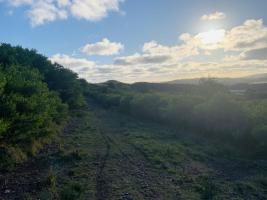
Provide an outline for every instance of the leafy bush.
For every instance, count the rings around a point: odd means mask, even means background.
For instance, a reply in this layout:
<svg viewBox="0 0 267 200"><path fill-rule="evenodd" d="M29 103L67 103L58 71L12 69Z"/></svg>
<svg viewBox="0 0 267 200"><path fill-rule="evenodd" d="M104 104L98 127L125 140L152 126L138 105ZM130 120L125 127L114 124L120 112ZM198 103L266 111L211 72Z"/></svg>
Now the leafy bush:
<svg viewBox="0 0 267 200"><path fill-rule="evenodd" d="M20 47L13 47L8 44L1 44L0 47L0 167L12 165L26 160L28 155L35 155L46 143L50 142L51 138L60 131L61 126L68 116L68 108L73 109L80 108L86 105L84 95L88 88L87 84L84 80L80 80L77 75L70 70L64 68L60 65L51 63L46 57L39 54L34 50L24 49Z"/></svg>
<svg viewBox="0 0 267 200"><path fill-rule="evenodd" d="M60 124L65 118L67 114L67 105L63 104L57 94L54 92L49 91L46 84L42 81L43 79L38 70L20 66L15 66L3 67L0 68L2 76L4 75L6 82L4 87L2 87L2 94L0 98L0 146L2 154L7 154L2 156L17 162L25 160L26 156L29 154L35 155L45 142L47 142L52 135L56 134L59 130Z"/></svg>
<svg viewBox="0 0 267 200"><path fill-rule="evenodd" d="M34 50L24 49L20 47L13 47L8 44L0 44L0 63L5 67L9 67L13 65L22 66L37 70L38 70L43 77L45 82L50 90L57 91L59 95L63 102L68 104L70 108L75 108L80 107L85 105L85 100L83 96L83 90L81 82L78 78L77 74L69 70L58 64L52 64L46 57L39 54ZM0 77L0 93L1 91L1 75Z"/></svg>

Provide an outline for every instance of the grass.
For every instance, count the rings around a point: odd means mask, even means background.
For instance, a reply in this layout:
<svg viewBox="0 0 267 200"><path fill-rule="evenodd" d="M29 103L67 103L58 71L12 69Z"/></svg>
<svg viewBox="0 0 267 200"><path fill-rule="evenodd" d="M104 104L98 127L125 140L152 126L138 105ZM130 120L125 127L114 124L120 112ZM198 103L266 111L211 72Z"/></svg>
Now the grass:
<svg viewBox="0 0 267 200"><path fill-rule="evenodd" d="M162 199L201 199L205 200L214 199L266 199L267 185L267 164L263 161L259 163L246 160L241 161L232 156L225 156L230 150L226 147L220 147L216 144L188 134L184 131L175 130L156 124L136 120L113 111L107 111L95 106L94 110L78 111L73 114L74 125L61 135L59 148L52 154L45 158L48 167L47 176L47 184L37 196L28 193L27 198L48 200L53 199L71 200L96 199L107 199L111 200L127 198L138 199L153 199L158 196ZM99 171L102 165L103 170Z"/></svg>
<svg viewBox="0 0 267 200"><path fill-rule="evenodd" d="M162 143L162 142L149 138L147 138L138 136L136 137L131 137L131 142L139 149L144 153L145 157L149 159L156 167L164 169L168 171L169 172L173 172L173 168L174 168L181 162L185 159L184 148L180 145Z"/></svg>

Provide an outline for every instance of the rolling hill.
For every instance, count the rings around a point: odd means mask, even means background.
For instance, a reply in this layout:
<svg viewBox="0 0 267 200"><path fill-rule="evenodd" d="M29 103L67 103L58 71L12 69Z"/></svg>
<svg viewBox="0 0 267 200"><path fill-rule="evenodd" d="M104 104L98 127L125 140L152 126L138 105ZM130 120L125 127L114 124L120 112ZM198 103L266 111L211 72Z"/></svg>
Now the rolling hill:
<svg viewBox="0 0 267 200"><path fill-rule="evenodd" d="M244 84L250 84L263 83L267 83L267 73L263 73L265 74L259 74L248 76L236 78L215 78L211 77L211 78L220 83L226 85ZM198 84L200 79L198 78L194 78L196 79L181 79L170 81L167 83L176 84Z"/></svg>

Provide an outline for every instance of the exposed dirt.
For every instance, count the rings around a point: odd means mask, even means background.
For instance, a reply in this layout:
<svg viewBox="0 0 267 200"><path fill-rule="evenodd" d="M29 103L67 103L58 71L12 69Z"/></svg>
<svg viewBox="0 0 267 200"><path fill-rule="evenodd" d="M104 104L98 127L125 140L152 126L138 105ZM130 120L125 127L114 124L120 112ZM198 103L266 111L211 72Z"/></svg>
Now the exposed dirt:
<svg viewBox="0 0 267 200"><path fill-rule="evenodd" d="M267 191L265 185L259 186L249 181L251 177L260 175L265 176L267 172L266 161L250 162L219 157L213 152L213 147L209 147L205 141L189 139L189 144L185 136L178 137L176 130L169 130L159 125L144 123L117 113L112 110L105 110L93 104L91 110L80 111L81 116L73 118L61 134L62 146L56 143L46 146L36 158L32 158L22 165L13 170L0 172L0 199L5 200L41 199L48 200L48 198L39 196L42 191L49 191L48 176L50 166L54 167L57 177L55 189L59 199L128 200L152 200L203 199L266 199ZM69 186L74 183L82 184L81 194L77 196L62 196L62 191L70 192ZM91 114L85 118L82 112Z"/></svg>
<svg viewBox="0 0 267 200"><path fill-rule="evenodd" d="M15 170L11 172L5 172L1 171L0 174L0 199L6 200L15 199L22 199L22 198L27 196L28 193L34 196L38 194L46 184L43 177L47 168L44 168L40 166L36 165L36 159L33 159L20 166Z"/></svg>
<svg viewBox="0 0 267 200"><path fill-rule="evenodd" d="M26 199L29 197L36 199L38 198L39 194L44 188L48 187L48 182L47 178L50 164L51 165L52 160L48 160L50 156L58 152L59 148L58 143L52 143L46 146L40 151L36 157L31 157L24 163L19 165L13 169L0 171L0 200L19 200ZM64 128L61 135L63 137L71 132L77 128L77 123L78 123L77 119L73 118L67 124Z"/></svg>
<svg viewBox="0 0 267 200"><path fill-rule="evenodd" d="M163 195L156 189L160 187L162 188L167 186L169 181L167 177L159 173L141 152L136 149L135 146L129 143L125 142L121 144L121 138L119 138L114 134L102 126L100 121L98 121L98 130L102 137L105 144L106 149L104 154L100 156L99 165L97 172L97 199L101 200L106 199L121 199L128 200L135 199L132 195L138 195L140 199L164 199ZM119 190L122 188L125 188L124 192ZM131 191L134 191L135 194L131 195Z"/></svg>
<svg viewBox="0 0 267 200"><path fill-rule="evenodd" d="M107 177L105 170L108 159L110 159L110 152L111 146L109 142L104 136L104 135L101 130L100 132L102 137L105 144L105 148L106 148L105 152L103 156L99 155L98 158L98 165L96 177L96 192L97 200L107 199L109 191L108 181L106 177Z"/></svg>

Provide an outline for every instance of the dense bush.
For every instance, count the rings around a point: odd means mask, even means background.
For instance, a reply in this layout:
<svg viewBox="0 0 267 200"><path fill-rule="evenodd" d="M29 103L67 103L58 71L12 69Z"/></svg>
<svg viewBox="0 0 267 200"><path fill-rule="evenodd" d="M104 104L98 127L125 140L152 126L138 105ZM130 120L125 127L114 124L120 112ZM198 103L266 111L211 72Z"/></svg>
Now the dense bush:
<svg viewBox="0 0 267 200"><path fill-rule="evenodd" d="M63 102L68 104L70 108L76 108L85 105L85 100L83 97L83 89L80 81L75 73L70 70L64 68L58 64L52 64L46 57L39 54L34 50L24 49L20 47L13 47L8 44L0 44L0 64L7 67L13 65L23 66L38 70L44 77L44 81L47 85L50 90L53 90L58 92Z"/></svg>
<svg viewBox="0 0 267 200"><path fill-rule="evenodd" d="M250 121L252 128L252 136L257 144L259 146L266 149L267 145L267 99L260 100L252 101L251 101L246 104L247 112L250 116Z"/></svg>
<svg viewBox="0 0 267 200"><path fill-rule="evenodd" d="M139 95L135 95L137 96L131 100L130 104L130 108L129 112L133 115L140 118L153 120L154 121L161 121L162 119L162 111L166 105L166 103L163 98L162 99L159 95L155 94L148 93L148 94Z"/></svg>
<svg viewBox="0 0 267 200"><path fill-rule="evenodd" d="M181 95L177 96L170 96L168 99L168 104L166 108L164 109L163 114L166 122L172 125L178 126L181 128L190 128L195 127L195 124L196 120L195 120L193 115L194 109L195 106L200 104L204 102L204 98L199 96L193 95Z"/></svg>
<svg viewBox="0 0 267 200"><path fill-rule="evenodd" d="M107 107L116 107L123 112L131 115L140 119L150 120L164 124L185 129L189 129L200 134L234 144L237 147L248 150L253 153L259 151L266 149L267 145L267 99L252 99L245 96L241 97L231 93L227 88L209 79L202 79L199 84L191 87L185 85L185 89L182 89L180 84L175 91L175 85L170 87L164 86L169 89L165 91L157 85L141 83L136 88L136 84L130 85L113 82L112 88L109 84L88 85L89 91L88 96L94 99L99 103Z"/></svg>
<svg viewBox="0 0 267 200"><path fill-rule="evenodd" d="M203 127L206 131L214 133L222 134L226 134L239 135L247 131L249 123L248 116L240 103L231 98L231 96L224 94L217 94L204 102L194 107L194 113L195 123L198 123L199 127Z"/></svg>
<svg viewBox="0 0 267 200"><path fill-rule="evenodd" d="M67 115L67 105L62 103L60 99L56 93L49 91L46 84L42 81L43 79L40 73L36 70L20 66L10 66L8 67L0 66L0 76L4 77L1 82L0 113L0 152L1 164L6 164L14 160L19 162L25 159L28 154L35 154L42 146L45 143L51 138L51 136L59 131L60 124Z"/></svg>
<svg viewBox="0 0 267 200"><path fill-rule="evenodd" d="M51 140L55 134L59 132L61 127L68 115L68 108L72 109L79 108L85 105L84 93L86 89L85 81L78 79L77 74L57 64L53 64L45 57L37 53L33 50L24 49L20 47L13 47L7 44L1 44L0 47L0 167L7 166L20 162L26 159L28 155L35 155L45 144Z"/></svg>

